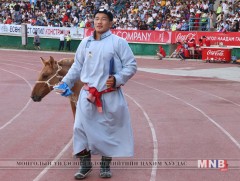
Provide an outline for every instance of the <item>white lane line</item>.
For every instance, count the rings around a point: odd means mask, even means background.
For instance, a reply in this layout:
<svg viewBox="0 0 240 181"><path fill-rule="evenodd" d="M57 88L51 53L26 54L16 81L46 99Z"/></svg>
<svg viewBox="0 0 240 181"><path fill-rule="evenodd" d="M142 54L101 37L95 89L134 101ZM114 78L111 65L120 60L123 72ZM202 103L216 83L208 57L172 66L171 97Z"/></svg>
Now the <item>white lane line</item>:
<svg viewBox="0 0 240 181"><path fill-rule="evenodd" d="M195 88L185 86L188 88L189 90L189 88L200 92L206 94L217 98L233 104L239 107L240 107L240 104L239 104L227 99L220 96L215 95L208 92L203 91ZM184 79L166 79L167 81L180 80L185 81L194 80L198 81L198 80L202 81L206 80L204 81L209 81L208 79L201 79L203 78L195 79L188 79L182 78ZM165 80L161 80L156 78L148 77L151 79L159 81L163 81ZM228 80L223 80L220 79L216 80L217 81L221 82L225 82ZM214 80L210 80L212 81L216 81Z"/></svg>
<svg viewBox="0 0 240 181"><path fill-rule="evenodd" d="M20 61L7 60L5 60L3 61L16 63L20 64L24 64L34 66L36 66L36 64L24 62L23 61L19 62Z"/></svg>
<svg viewBox="0 0 240 181"><path fill-rule="evenodd" d="M138 84L155 90L171 97L191 107L199 112L204 116L218 128L238 147L238 149L240 149L240 145L236 139L226 130L216 122L210 117L202 110L199 108L198 108L186 101L185 101L182 99L171 94L164 91L158 89L154 87L150 86L147 85L136 81L130 80L131 81L132 81Z"/></svg>
<svg viewBox="0 0 240 181"><path fill-rule="evenodd" d="M127 94L124 94L133 101L140 109L143 113L148 123L152 134L153 144L153 163L156 163L158 160L158 143L156 133L152 122L148 115L141 105L132 97ZM150 181L154 181L156 180L157 164L153 164L152 169Z"/></svg>
<svg viewBox="0 0 240 181"><path fill-rule="evenodd" d="M16 115L2 126L1 125L0 130L4 129L6 127L10 124L24 112L27 108L31 102L33 100L29 99L27 103Z"/></svg>
<svg viewBox="0 0 240 181"><path fill-rule="evenodd" d="M189 76L176 76L179 77L183 77L181 78L171 78L160 80L162 79L151 77L149 76L148 78L162 82L163 81L173 81L171 80L176 81L174 80L178 81L176 80L183 81L190 81L188 80L195 81L201 81L216 82L226 82L229 80L220 79L216 79L209 77L210 78L206 77L203 77L189 78ZM146 75L137 75L143 77L145 77L146 79ZM163 74L158 74L161 75L165 75Z"/></svg>
<svg viewBox="0 0 240 181"><path fill-rule="evenodd" d="M24 112L27 108L31 102L31 99L29 99L25 106L11 119L2 126L1 125L0 130L4 129L6 127L10 124ZM7 70L0 68L0 70L7 72L16 76L22 79L27 83L31 90L32 90L32 87L30 83L23 77L18 74L17 74L13 72L11 72Z"/></svg>
<svg viewBox="0 0 240 181"><path fill-rule="evenodd" d="M43 51L29 50L25 50L11 49L5 49L1 48L0 51L7 51L7 53L10 51L20 52L22 53L27 52L27 53L31 52L29 53L42 54L48 54L52 55L50 54L66 55L73 55L74 57L75 53L76 52L64 52L64 53L57 51L53 52L55 51Z"/></svg>
<svg viewBox="0 0 240 181"><path fill-rule="evenodd" d="M208 92L203 91L198 89L189 87L189 88L197 91L203 93L217 98L225 101L233 104L239 107L240 107L240 104L238 104L232 101L227 99L220 96L215 95Z"/></svg>
<svg viewBox="0 0 240 181"><path fill-rule="evenodd" d="M14 83L1 83L0 81L0 86L7 86L11 87L9 86L17 87L15 86L19 87L23 86L21 87L26 87L26 85L24 85L17 83L12 84Z"/></svg>
<svg viewBox="0 0 240 181"><path fill-rule="evenodd" d="M0 63L0 64L4 64L5 65L17 67L29 70L37 72L41 72L38 70L37 70L25 67L11 64L5 63Z"/></svg>
<svg viewBox="0 0 240 181"><path fill-rule="evenodd" d="M182 67L178 68L172 68L175 70L191 70L196 68L194 67Z"/></svg>
<svg viewBox="0 0 240 181"><path fill-rule="evenodd" d="M54 159L51 163L51 164L45 167L44 170L41 170L43 171L38 174L40 175L36 175L38 176L34 178L33 181L38 181L47 173L50 168L54 166L54 162L55 163L61 158L65 151L67 151L71 145L73 140L73 138L71 138L67 145L63 148L63 149Z"/></svg>

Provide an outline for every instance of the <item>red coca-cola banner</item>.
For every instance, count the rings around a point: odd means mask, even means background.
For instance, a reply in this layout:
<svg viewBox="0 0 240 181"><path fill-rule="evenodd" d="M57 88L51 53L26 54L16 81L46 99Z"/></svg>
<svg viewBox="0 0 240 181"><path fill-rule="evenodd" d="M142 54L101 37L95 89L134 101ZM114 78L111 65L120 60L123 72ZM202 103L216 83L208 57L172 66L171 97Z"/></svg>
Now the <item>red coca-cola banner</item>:
<svg viewBox="0 0 240 181"><path fill-rule="evenodd" d="M139 30L119 30L113 29L112 32L114 34L125 39L129 42L135 42L154 43L171 43L171 33L173 32L161 31L157 31ZM93 31L93 29L85 29L85 37L91 35Z"/></svg>
<svg viewBox="0 0 240 181"><path fill-rule="evenodd" d="M174 43L179 42L177 41L182 42L187 39L195 38L197 44L198 44L198 40L203 36L206 36L210 41L211 45L220 44L218 43L223 43L223 45L234 46L240 46L240 33L238 32L229 32L225 33L217 32L205 32L187 31L189 32L181 31L174 31L176 32L172 32L172 38L171 42Z"/></svg>
<svg viewBox="0 0 240 181"><path fill-rule="evenodd" d="M215 56L224 57L224 50L211 50L211 49L207 51L207 56Z"/></svg>
<svg viewBox="0 0 240 181"><path fill-rule="evenodd" d="M230 62L231 60L231 49L218 47L206 47L202 48L202 60L207 61L212 61L210 60L217 61L221 61Z"/></svg>
<svg viewBox="0 0 240 181"><path fill-rule="evenodd" d="M118 30L114 29L113 28L112 33L117 35L125 39L129 42L150 43L164 43L169 44L171 43L182 42L187 39L195 38L197 45L199 40L202 36L206 36L210 41L211 45L222 43L224 44L222 45L233 46L240 46L240 32L229 32L225 33L215 32L208 32L186 31L176 31L172 32L168 31L159 31L137 30ZM85 35L84 37L92 35L93 29L85 29Z"/></svg>

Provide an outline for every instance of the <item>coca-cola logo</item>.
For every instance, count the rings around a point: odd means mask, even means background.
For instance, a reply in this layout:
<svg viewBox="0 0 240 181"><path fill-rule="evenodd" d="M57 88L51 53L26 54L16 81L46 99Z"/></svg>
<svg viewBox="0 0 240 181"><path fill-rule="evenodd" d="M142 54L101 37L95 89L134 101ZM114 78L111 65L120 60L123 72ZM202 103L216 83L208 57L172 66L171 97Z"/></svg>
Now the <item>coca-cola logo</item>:
<svg viewBox="0 0 240 181"><path fill-rule="evenodd" d="M224 56L224 51L222 50L218 50L212 51L214 50L208 50L207 53L207 55L218 56Z"/></svg>
<svg viewBox="0 0 240 181"><path fill-rule="evenodd" d="M177 33L176 42L183 42L183 41L188 39L189 40L194 39L192 38L197 39L195 38L196 34L192 33L185 34L179 33L178 35Z"/></svg>

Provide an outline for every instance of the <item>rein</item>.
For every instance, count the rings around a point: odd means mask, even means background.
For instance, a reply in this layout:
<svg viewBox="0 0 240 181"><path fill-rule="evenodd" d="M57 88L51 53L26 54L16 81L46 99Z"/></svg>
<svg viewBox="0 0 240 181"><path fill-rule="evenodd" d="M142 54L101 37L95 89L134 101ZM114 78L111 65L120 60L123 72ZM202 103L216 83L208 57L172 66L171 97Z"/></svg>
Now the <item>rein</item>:
<svg viewBox="0 0 240 181"><path fill-rule="evenodd" d="M70 97L69 95L69 100L75 104L76 105L77 105L77 101L78 99L73 93Z"/></svg>
<svg viewBox="0 0 240 181"><path fill-rule="evenodd" d="M62 68L58 63L57 61L57 63L58 69L54 75L47 80L45 81L36 81L36 85L38 83L43 83L47 84L50 90L52 89L50 88L54 86L53 84L52 86L50 82L54 77L61 78L64 76L61 76L58 74L60 70L61 72Z"/></svg>

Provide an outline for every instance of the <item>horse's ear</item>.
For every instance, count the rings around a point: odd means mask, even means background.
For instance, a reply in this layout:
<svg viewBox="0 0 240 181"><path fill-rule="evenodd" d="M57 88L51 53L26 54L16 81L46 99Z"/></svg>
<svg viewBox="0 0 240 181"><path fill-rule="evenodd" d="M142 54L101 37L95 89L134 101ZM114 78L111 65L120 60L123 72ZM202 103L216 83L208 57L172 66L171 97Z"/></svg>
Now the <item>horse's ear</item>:
<svg viewBox="0 0 240 181"><path fill-rule="evenodd" d="M46 64L46 60L44 60L41 56L40 58L41 60L44 65Z"/></svg>
<svg viewBox="0 0 240 181"><path fill-rule="evenodd" d="M54 65L54 59L51 55L50 57L50 61L49 59L51 65Z"/></svg>

